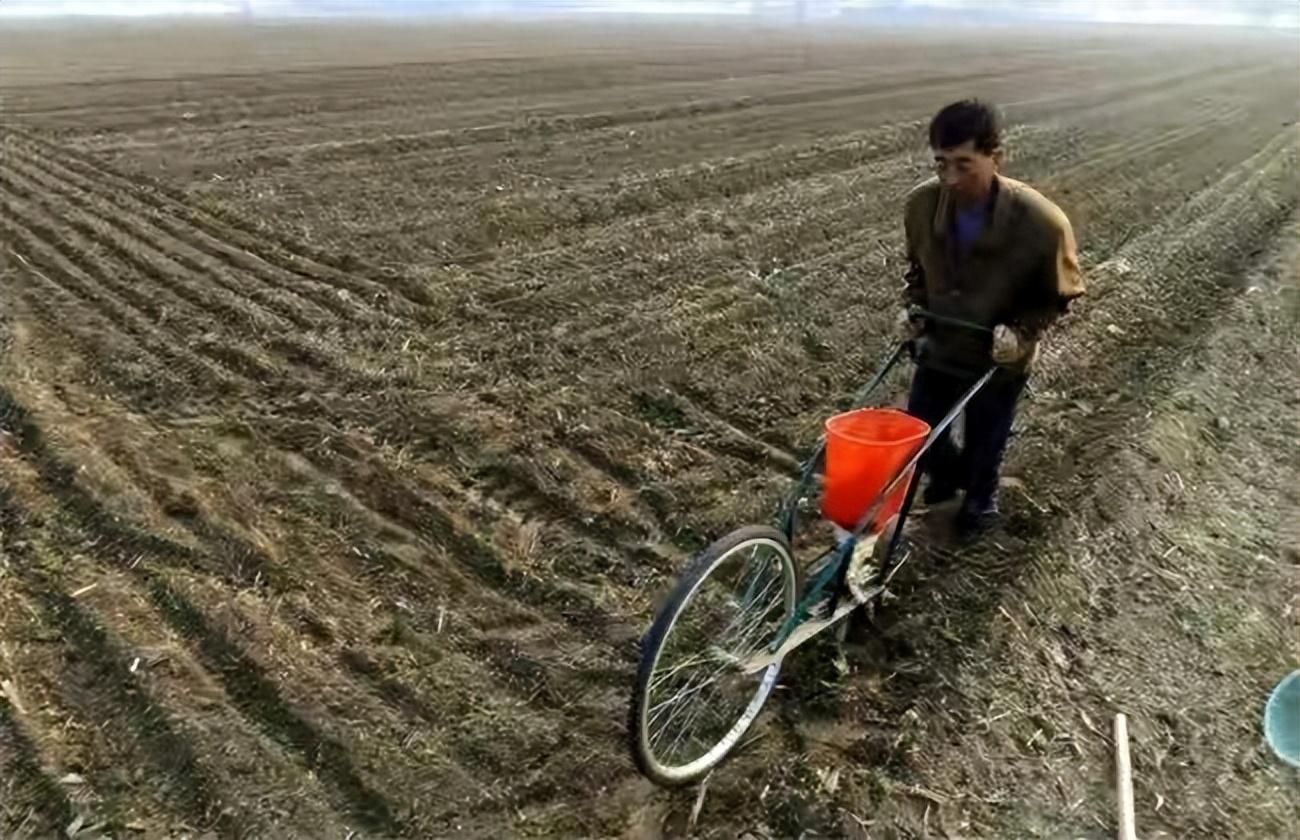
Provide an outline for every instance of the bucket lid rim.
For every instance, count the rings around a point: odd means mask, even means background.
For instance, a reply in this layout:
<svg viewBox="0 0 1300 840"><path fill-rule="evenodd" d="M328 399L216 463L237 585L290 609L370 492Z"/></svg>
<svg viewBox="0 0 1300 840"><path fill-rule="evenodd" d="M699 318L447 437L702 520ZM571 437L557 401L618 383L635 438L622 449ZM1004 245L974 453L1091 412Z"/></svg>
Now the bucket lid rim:
<svg viewBox="0 0 1300 840"><path fill-rule="evenodd" d="M863 444L881 446L894 446L911 443L929 435L932 428L928 423L902 410L890 407L884 408L868 408L856 409L834 415L825 421L824 428L828 435L832 434L834 424L838 421L843 421L847 418L864 413L872 413L879 414L886 413L904 418L917 424L917 431L904 437L888 440L878 440L861 437L835 430L835 434L844 439Z"/></svg>

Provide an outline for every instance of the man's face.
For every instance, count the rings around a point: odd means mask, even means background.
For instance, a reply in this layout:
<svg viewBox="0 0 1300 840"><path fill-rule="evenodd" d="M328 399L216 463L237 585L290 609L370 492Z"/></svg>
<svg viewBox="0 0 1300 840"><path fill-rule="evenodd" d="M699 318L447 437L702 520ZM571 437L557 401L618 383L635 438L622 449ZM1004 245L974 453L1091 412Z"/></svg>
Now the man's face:
<svg viewBox="0 0 1300 840"><path fill-rule="evenodd" d="M935 170L943 186L949 190L963 203L978 202L988 195L998 168L1000 153L996 151L990 154L977 150L973 141L969 140L958 146L945 149L934 149Z"/></svg>

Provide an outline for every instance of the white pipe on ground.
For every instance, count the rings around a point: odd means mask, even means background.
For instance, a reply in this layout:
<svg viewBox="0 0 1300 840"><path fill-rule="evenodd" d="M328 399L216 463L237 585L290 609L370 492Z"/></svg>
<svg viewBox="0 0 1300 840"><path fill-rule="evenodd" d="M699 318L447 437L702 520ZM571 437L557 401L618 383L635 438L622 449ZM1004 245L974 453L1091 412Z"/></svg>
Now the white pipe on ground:
<svg viewBox="0 0 1300 840"><path fill-rule="evenodd" d="M1114 737L1116 749L1116 779L1119 813L1118 840L1137 840L1135 820L1131 767L1126 716L1119 712L1114 720Z"/></svg>

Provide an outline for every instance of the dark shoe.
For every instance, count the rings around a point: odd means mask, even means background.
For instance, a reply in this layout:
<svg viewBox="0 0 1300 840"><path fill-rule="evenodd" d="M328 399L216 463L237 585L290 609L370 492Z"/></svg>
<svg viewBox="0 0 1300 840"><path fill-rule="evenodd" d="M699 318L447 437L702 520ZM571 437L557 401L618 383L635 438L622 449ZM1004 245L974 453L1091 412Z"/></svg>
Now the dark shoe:
<svg viewBox="0 0 1300 840"><path fill-rule="evenodd" d="M927 486L922 495L923 504L927 507L932 507L944 504L956 498L960 489L954 485L946 485L942 484L938 485L932 483Z"/></svg>
<svg viewBox="0 0 1300 840"><path fill-rule="evenodd" d="M1000 517L1000 513L996 506L984 507L963 504L955 519L955 529L959 537L966 539L971 539L979 536L995 524Z"/></svg>

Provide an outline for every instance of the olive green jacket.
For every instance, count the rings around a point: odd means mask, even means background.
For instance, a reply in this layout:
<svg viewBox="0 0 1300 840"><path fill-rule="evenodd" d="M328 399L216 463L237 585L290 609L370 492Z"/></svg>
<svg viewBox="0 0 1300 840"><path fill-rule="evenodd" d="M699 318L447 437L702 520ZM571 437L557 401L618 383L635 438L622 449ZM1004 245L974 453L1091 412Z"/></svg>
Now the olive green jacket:
<svg viewBox="0 0 1300 840"><path fill-rule="evenodd" d="M913 189L906 202L905 225L908 264L905 295L906 303L923 307L937 314L990 327L1004 324L1014 329L1026 351L1020 361L1007 367L1026 374L1043 332L1066 310L1070 301L1085 293L1074 236L1067 217L1055 204L1024 183L998 175L986 225L964 255L956 252L954 226L955 203L936 178ZM921 342L920 363L959 374L979 373L991 365L992 334L931 322Z"/></svg>

